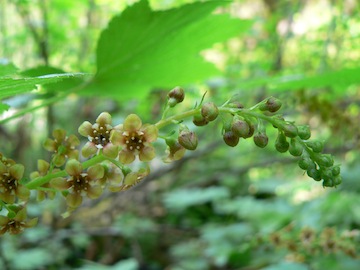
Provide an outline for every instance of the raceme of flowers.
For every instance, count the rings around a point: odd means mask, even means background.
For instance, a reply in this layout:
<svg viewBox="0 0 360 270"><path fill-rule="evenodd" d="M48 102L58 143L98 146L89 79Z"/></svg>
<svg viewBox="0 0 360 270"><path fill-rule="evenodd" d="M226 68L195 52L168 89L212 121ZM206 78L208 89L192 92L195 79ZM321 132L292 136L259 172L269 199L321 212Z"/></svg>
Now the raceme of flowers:
<svg viewBox="0 0 360 270"><path fill-rule="evenodd" d="M24 228L32 227L37 223L36 219L27 220L26 213L26 204L30 197L30 190L37 190L37 200L52 199L59 193L65 197L68 213L80 206L85 198L94 199L99 198L105 191L116 192L125 191L144 180L150 172L149 162L157 156L153 143L159 139L163 139L167 146L166 155L162 160L167 163L181 159L188 150L192 151L197 149L198 143L198 136L182 121L188 117L192 117L193 125L200 127L219 119L222 123L221 135L225 144L233 148L243 139L252 138L256 146L263 148L267 146L269 141L266 132L264 120L279 131L275 143L275 149L281 153L288 152L295 157L299 157L298 165L312 178L317 181L323 180L323 186L338 186L341 182L340 169L339 165L334 165L334 161L331 155L321 153L324 147L323 142L316 140L309 140L311 134L308 126L301 126L284 120L281 115L275 114L281 107L281 102L273 97L268 98L249 109L237 102L228 102L219 108L212 102L203 103L203 98L196 107L182 113L166 118L168 112L184 100L185 95L183 88L176 87L168 93L168 100L161 119L155 124L144 124L139 116L135 114L128 115L120 125L113 125L111 115L107 112L103 112L96 118L95 123L84 121L78 128L79 134L88 140L80 149L81 142L75 134L67 135L66 131L62 129L54 130L51 138L46 139L43 145L46 150L53 154L50 161L39 159L37 163L37 171L31 173L29 178L24 177L25 167L0 153L0 207L1 213L7 212L6 216L0 214L0 234L7 232L14 234L22 232ZM176 126L168 134L159 134L159 129L167 126ZM80 155L88 160L81 162Z"/></svg>

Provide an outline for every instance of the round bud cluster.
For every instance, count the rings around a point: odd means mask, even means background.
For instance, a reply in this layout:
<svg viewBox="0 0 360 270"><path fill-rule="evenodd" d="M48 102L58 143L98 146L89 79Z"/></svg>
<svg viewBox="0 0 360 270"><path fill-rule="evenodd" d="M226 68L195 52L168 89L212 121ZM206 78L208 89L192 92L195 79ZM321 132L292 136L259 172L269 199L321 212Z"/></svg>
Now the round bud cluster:
<svg viewBox="0 0 360 270"><path fill-rule="evenodd" d="M180 103L184 100L185 96L184 90L180 87L175 87L175 88L171 90L168 94L168 103L170 107L174 107L175 106L179 103Z"/></svg>
<svg viewBox="0 0 360 270"><path fill-rule="evenodd" d="M298 165L301 169L306 170L308 176L312 178L316 181L320 181L323 180L323 186L332 187L339 185L341 183L340 168L339 166L334 166L334 161L332 156L328 154L322 154L324 147L324 142L317 140L307 140L312 136L308 126L296 126L291 123L280 123L284 120L277 119L276 127L278 128L278 135L275 144L276 150L281 153L289 152L292 156L302 158L298 161Z"/></svg>

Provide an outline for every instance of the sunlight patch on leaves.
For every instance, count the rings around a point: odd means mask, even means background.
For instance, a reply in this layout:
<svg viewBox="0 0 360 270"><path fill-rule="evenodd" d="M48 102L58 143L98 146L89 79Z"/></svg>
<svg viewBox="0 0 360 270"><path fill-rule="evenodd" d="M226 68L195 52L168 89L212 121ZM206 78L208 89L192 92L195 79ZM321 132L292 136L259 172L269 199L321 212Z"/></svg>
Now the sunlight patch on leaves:
<svg viewBox="0 0 360 270"><path fill-rule="evenodd" d="M98 43L97 52L97 72L92 85L85 94L91 94L95 92L100 95L109 96L119 99L142 97L152 88L159 87L169 88L175 85L182 85L203 80L220 72L212 64L208 63L201 57L200 52L205 49L210 48L215 42L222 42L243 32L250 28L253 22L236 19L232 19L227 15L211 15L216 8L229 2L223 1L199 2L163 11L152 11L147 1L143 0L129 7L121 14L113 18L108 27L102 33Z"/></svg>

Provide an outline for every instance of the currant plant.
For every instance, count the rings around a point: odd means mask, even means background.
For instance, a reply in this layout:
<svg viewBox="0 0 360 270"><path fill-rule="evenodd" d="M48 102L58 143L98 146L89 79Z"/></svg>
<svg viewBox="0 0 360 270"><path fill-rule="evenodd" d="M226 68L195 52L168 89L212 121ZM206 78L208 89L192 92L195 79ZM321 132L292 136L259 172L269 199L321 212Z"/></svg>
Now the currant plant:
<svg viewBox="0 0 360 270"><path fill-rule="evenodd" d="M31 190L36 191L38 201L55 198L56 193L60 193L65 197L68 215L82 204L84 197L96 199L106 190L113 192L125 191L142 181L151 172L148 162L157 157L153 142L160 140L167 145L166 153L163 157L163 162L171 162L182 158L187 150L192 151L197 149L198 141L196 133L184 124L184 120L190 118L195 126L203 127L213 121L221 121L222 128L219 134L227 146L235 147L243 140L252 138L256 147L263 148L268 147L269 141L266 131L268 127L277 129L277 136L275 140L275 149L281 153L288 152L298 159L298 166L316 181L322 181L323 187L335 187L341 183L340 166L335 164L332 155L323 153L324 143L315 139L310 140L311 134L309 127L285 120L279 112L282 102L276 98L270 97L249 108L230 100L219 106L212 102L204 102L205 95L195 107L176 114L171 114L171 110L185 99L185 91L180 87L176 87L168 93L167 102L161 119L156 124L143 124L141 118L135 114L128 115L122 124L114 125L110 114L106 112L101 113L93 124L88 121L83 122L78 129L79 134L87 138L88 142L79 150L80 141L76 135L67 135L65 130L60 129L54 130L53 137L44 141L44 148L53 154L50 161L38 160L38 171L30 173L29 182L24 175L24 166L0 154L0 198L1 208L7 210L7 215L0 216L0 235L5 233L16 234L37 223L37 218L26 219L26 206ZM172 132L165 134L164 128L172 125ZM88 160L82 162L79 158L79 152Z"/></svg>

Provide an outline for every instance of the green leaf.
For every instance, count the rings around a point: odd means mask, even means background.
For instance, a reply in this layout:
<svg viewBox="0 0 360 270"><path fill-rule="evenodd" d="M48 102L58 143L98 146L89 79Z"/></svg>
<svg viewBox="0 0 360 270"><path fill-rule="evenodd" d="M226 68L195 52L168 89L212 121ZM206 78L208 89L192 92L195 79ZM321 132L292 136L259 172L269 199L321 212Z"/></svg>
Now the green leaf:
<svg viewBox="0 0 360 270"><path fill-rule="evenodd" d="M9 78L0 78L0 100L12 96L29 92L37 88L36 85L39 84L43 84L41 85L58 82L68 78L82 77L86 74L80 73L64 73L62 74L53 74L30 78L15 79Z"/></svg>
<svg viewBox="0 0 360 270"><path fill-rule="evenodd" d="M4 112L5 111L6 111L11 107L9 105L4 103L0 103L0 114Z"/></svg>
<svg viewBox="0 0 360 270"><path fill-rule="evenodd" d="M247 30L251 26L252 22L235 19L230 19L228 15L212 15L215 8L230 2L224 1L198 2L163 11L152 11L146 0L142 0L126 9L122 14L113 18L109 24L108 28L102 32L97 48L97 73L93 81L92 87L86 92L91 95L95 91L99 94L120 99L139 97L145 96L149 89L157 87L170 88L176 85L183 85L203 80L220 72L212 64L208 63L201 57L200 52L218 42L222 42ZM99 93L98 89L103 89Z"/></svg>
<svg viewBox="0 0 360 270"><path fill-rule="evenodd" d="M53 83L49 83L45 85L46 90L51 91L59 91L59 92L68 90L77 86L84 82L84 78L79 76L73 76L75 77L70 77ZM39 67L32 68L24 71L19 74L25 77L35 77L52 74L63 74L67 73L63 70L55 67L47 66L37 66Z"/></svg>
<svg viewBox="0 0 360 270"><path fill-rule="evenodd" d="M16 73L17 72L17 68L11 63L5 60L1 60L0 58L0 77L2 77L12 75Z"/></svg>

